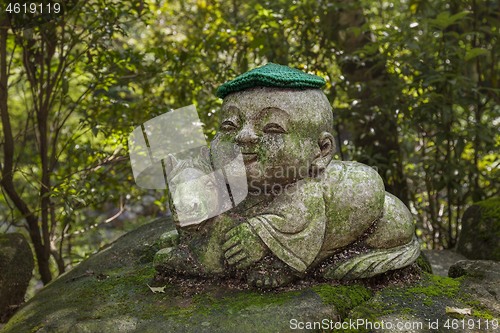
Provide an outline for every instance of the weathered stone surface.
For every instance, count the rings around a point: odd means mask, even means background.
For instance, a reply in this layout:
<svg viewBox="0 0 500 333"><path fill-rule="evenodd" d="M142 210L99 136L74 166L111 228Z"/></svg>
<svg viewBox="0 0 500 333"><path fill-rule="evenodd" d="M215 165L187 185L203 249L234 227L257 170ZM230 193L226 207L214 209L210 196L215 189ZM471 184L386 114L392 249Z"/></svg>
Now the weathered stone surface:
<svg viewBox="0 0 500 333"><path fill-rule="evenodd" d="M392 270L405 267L411 264L419 257L420 253L419 243L416 237L408 244L388 249L378 249L365 253L356 256L343 262L339 265L328 267L324 270L324 276L326 279L349 280L372 277L386 272Z"/></svg>
<svg viewBox="0 0 500 333"><path fill-rule="evenodd" d="M376 249L385 249L407 244L407 243L411 241L414 234L414 230L413 217L411 213L401 200L389 193L385 192L384 212L383 215L377 224L377 229L369 238L366 243L370 247Z"/></svg>
<svg viewBox="0 0 500 333"><path fill-rule="evenodd" d="M161 219L140 227L136 230L121 237L115 242L111 244L81 263L73 269L63 274L41 290L22 307L8 323L6 328L6 332L29 332L36 327L40 328L39 332L67 332L74 326L81 322L96 320L100 318L109 317L110 323L119 319L126 326L127 321L126 317L133 315L133 311L151 304L146 301L141 304L137 304L137 299L149 294L146 283L151 283L154 272L151 263L154 254L158 249L157 245L153 245L152 239L158 239L163 232L175 229L170 219ZM107 321L103 321L102 331L106 331L104 328Z"/></svg>
<svg viewBox="0 0 500 333"><path fill-rule="evenodd" d="M0 234L0 322L6 322L14 313L18 305L24 302L24 297L32 275L34 266L34 261L32 252L28 242L22 234L16 233Z"/></svg>
<svg viewBox="0 0 500 333"><path fill-rule="evenodd" d="M155 221L125 235L50 283L25 304L7 324L4 332L126 332L130 331L153 332L238 332L283 332L289 330L291 318L301 321L313 321L325 318L337 320L338 315L333 302L348 304L347 309L355 306L366 298L366 289L360 287L352 292L328 286L281 293L265 293L256 291L229 289L221 285L207 283L198 294L185 295L180 285L154 282L155 271L152 266L152 256L159 248L158 243L151 244L150 239L159 239L162 234L175 229L170 217ZM166 286L165 293L153 293L147 285L154 287Z"/></svg>
<svg viewBox="0 0 500 333"><path fill-rule="evenodd" d="M362 320L373 323L384 323L386 328L392 324L392 329L379 329L361 326L357 332L438 332L498 332L500 326L493 326L500 323L500 301L496 295L500 295L500 263L492 261L460 261L450 268L450 277L443 277L435 275L429 275L422 281L416 285L394 288L387 288L377 293L368 302L364 303L351 311L349 317L353 321ZM467 308L471 309L471 315L460 316L446 313L446 307L452 307L462 309ZM397 324L403 325L398 329Z"/></svg>
<svg viewBox="0 0 500 333"><path fill-rule="evenodd" d="M457 252L463 255L469 259L490 260L500 261L500 197L495 197L484 201L476 203L466 210L462 218L462 229L458 245Z"/></svg>
<svg viewBox="0 0 500 333"><path fill-rule="evenodd" d="M450 267L449 276L454 278L467 277L468 283L464 285L464 289L468 294L475 295L476 300L486 307L496 318L500 317L500 262L493 261L475 260L474 261L464 260L465 261L460 261Z"/></svg>
<svg viewBox="0 0 500 333"><path fill-rule="evenodd" d="M406 320L413 318L432 321L454 318L445 314L444 306L473 307L477 311L471 319L477 320L481 316L498 316L494 306L473 301L478 297L468 285L476 289L475 280L479 277L468 275L453 279L430 276L424 281L415 285L391 287L372 295L368 289L359 285L345 286L322 284L297 291L266 292L250 290L237 290L227 285L188 279L157 283L154 279L155 271L152 267L152 256L159 248L159 243L151 244L149 239L159 239L162 234L175 229L171 219L167 218L155 221L125 235L89 258L45 287L24 305L7 324L4 332L73 332L236 332L317 332L325 328L324 324L333 325L355 319ZM495 275L499 273L498 263L492 263L497 266L486 268L480 283L491 286ZM164 286L165 293L153 293L148 286L159 288ZM293 330L294 327L312 327L316 321L316 329ZM192 289L182 287L191 283ZM488 287L487 292L497 290Z"/></svg>
<svg viewBox="0 0 500 333"><path fill-rule="evenodd" d="M459 261L468 259L466 257L453 251L449 250L433 250L423 249L421 252L427 256L431 263L433 272L436 275L447 277L448 273L450 267Z"/></svg>

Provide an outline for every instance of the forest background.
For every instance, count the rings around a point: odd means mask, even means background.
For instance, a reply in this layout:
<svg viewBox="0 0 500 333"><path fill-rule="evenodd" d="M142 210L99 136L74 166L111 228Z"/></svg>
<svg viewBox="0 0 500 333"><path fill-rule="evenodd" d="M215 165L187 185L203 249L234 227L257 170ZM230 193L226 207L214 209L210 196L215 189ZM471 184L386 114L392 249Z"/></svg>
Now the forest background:
<svg viewBox="0 0 500 333"><path fill-rule="evenodd" d="M122 234L169 212L166 190L143 190L135 185L128 155L127 137L132 130L146 121L173 109L195 103L209 142L218 128L218 111L222 102L214 94L220 85L253 68L272 62L290 66L324 77L327 83L324 89L334 110L338 160L356 160L377 168L388 190L403 200L415 216L418 234L427 248L454 248L460 235L462 213L471 204L499 194L500 184L500 5L498 0L374 0L318 0L232 1L212 0L183 1L175 0L142 1L69 0L37 2L45 6L60 4L60 12L29 12L29 2L19 1L18 13L11 2L2 2L0 16L0 169L0 232L22 232L30 241L36 261L36 272L29 295L56 276L64 272Z"/></svg>

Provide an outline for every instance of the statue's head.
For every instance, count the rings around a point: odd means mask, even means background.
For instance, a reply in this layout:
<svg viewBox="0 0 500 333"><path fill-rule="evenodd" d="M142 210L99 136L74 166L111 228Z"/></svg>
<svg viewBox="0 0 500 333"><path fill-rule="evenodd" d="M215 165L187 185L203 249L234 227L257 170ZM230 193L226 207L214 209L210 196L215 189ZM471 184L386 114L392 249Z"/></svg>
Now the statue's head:
<svg viewBox="0 0 500 333"><path fill-rule="evenodd" d="M325 81L321 78L284 66L269 64L246 73L218 89L218 96L224 98L219 121L219 129L211 145L212 155L222 154L221 143L236 143L241 149L246 169L250 192L260 189L269 188L275 184L286 185L310 175L315 175L322 171L332 159L335 151L335 142L332 134L333 124L333 116L330 104L325 95L319 88ZM213 160L224 161L220 156Z"/></svg>

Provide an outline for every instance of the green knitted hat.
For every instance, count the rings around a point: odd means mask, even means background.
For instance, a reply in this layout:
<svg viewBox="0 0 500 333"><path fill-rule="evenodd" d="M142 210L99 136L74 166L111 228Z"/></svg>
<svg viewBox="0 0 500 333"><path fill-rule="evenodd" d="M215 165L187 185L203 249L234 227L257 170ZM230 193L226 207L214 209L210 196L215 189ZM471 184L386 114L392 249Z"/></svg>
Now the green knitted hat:
<svg viewBox="0 0 500 333"><path fill-rule="evenodd" d="M222 98L222 99L230 93L258 86L290 88L320 88L325 84L325 80L318 76L305 73L300 70L286 66L272 63L269 63L264 66L253 69L239 76L235 79L220 86L217 91L217 97Z"/></svg>

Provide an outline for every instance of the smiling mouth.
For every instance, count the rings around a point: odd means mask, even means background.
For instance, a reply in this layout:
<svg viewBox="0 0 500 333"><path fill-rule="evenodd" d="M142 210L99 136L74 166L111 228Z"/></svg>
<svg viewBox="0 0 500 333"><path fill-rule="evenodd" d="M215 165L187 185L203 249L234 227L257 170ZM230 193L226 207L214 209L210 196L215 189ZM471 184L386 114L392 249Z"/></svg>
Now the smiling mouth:
<svg viewBox="0 0 500 333"><path fill-rule="evenodd" d="M242 153L244 163L246 164L251 163L257 161L257 154L255 153Z"/></svg>

